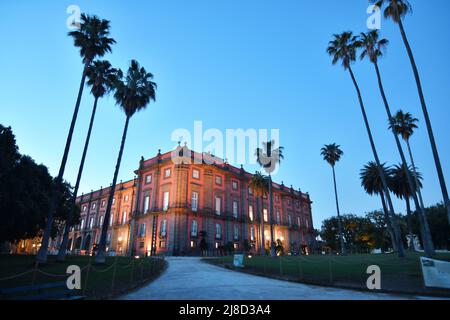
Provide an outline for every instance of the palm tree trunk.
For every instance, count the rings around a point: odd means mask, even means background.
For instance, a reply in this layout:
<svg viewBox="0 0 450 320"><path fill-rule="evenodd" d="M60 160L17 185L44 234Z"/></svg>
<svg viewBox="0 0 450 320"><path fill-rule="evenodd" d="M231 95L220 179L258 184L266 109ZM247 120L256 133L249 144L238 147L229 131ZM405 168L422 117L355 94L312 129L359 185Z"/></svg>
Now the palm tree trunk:
<svg viewBox="0 0 450 320"><path fill-rule="evenodd" d="M119 153L116 165L112 184L110 190L106 211L104 217L101 234L100 241L98 248L98 253L96 257L95 262L99 264L105 264L105 258L106 240L110 218L113 199L114 198L115 188L120 167L123 152L126 139L130 116L127 115L125 125L123 132L121 144Z"/></svg>
<svg viewBox="0 0 450 320"><path fill-rule="evenodd" d="M399 21L399 26L402 38L406 48L412 67L416 83L424 117L431 146L435 164L440 184L443 197L444 204L447 210L448 223L450 224L450 202L448 193L444 177L440 160L437 148L432 127L427 108L421 83L420 77L416 63L405 31L403 25L401 18Z"/></svg>
<svg viewBox="0 0 450 320"><path fill-rule="evenodd" d="M272 181L270 173L269 175L269 209L270 229L270 254L272 257L276 257L276 251L274 239L273 212L273 198Z"/></svg>
<svg viewBox="0 0 450 320"><path fill-rule="evenodd" d="M421 191L419 187L419 183L413 156L410 145L409 140L409 138L406 142L410 158L411 164L412 164L415 182L415 184L417 187L417 192L420 204L423 209L424 211L425 209Z"/></svg>
<svg viewBox="0 0 450 320"><path fill-rule="evenodd" d="M392 245L394 251L397 251L397 243L394 230L392 226L391 220L389 216L389 214L384 195L383 191L381 191L380 194L384 215L385 220L387 227L388 232L390 236Z"/></svg>
<svg viewBox="0 0 450 320"><path fill-rule="evenodd" d="M59 250L57 260L60 261L64 261L65 259L67 248L69 233L72 226L72 222L76 207L76 203L75 203L77 196L85 161L87 153L94 122L96 111L97 109L98 97L95 97L94 103L92 111L88 130L86 138L83 152L78 172L76 183L74 189L72 200L72 206L67 219L64 231L63 238Z"/></svg>
<svg viewBox="0 0 450 320"><path fill-rule="evenodd" d="M406 197L405 202L406 200L407 219L407 225L408 233L410 240L408 244L408 248L410 251L414 251L413 239L412 222L411 210L410 206L410 202L408 197Z"/></svg>
<svg viewBox="0 0 450 320"><path fill-rule="evenodd" d="M333 179L336 205L338 221L338 228L340 243L341 248L341 252L344 256L346 254L346 250L344 242L343 230L342 225L342 221L340 213L338 197L336 179L334 166L332 166Z"/></svg>
<svg viewBox="0 0 450 320"><path fill-rule="evenodd" d="M263 196L261 196L260 199L260 231L261 237L260 235L261 243L261 255L264 256L265 254L265 237L264 232L265 230L264 225L264 221L263 206L264 208L263 200Z"/></svg>
<svg viewBox="0 0 450 320"><path fill-rule="evenodd" d="M349 65L348 71L349 70L353 83L357 92L358 97L361 110L366 128L374 157L376 162L386 198L390 212L392 225L396 234L396 238L398 247L398 253L399 257L404 257L404 251L399 229L393 206L391 197L389 191L386 177L382 169L371 131L365 109L360 90L355 77L352 70Z"/></svg>
<svg viewBox="0 0 450 320"><path fill-rule="evenodd" d="M435 254L428 222L424 212L424 208L419 203L416 191L418 189L414 183L409 171L405 155L398 136L394 130L394 126L392 124L392 132L394 136L397 148L399 152L401 159L405 172L411 196L413 200L419 219L421 225L424 231L424 238L423 240L425 253L428 257L432 257ZM392 123L392 116L389 105L387 100L382 82L380 71L377 62L374 63L379 87L382 97L387 115L390 123Z"/></svg>
<svg viewBox="0 0 450 320"><path fill-rule="evenodd" d="M44 231L42 240L41 245L37 254L36 259L37 263L46 263L47 261L48 246L49 242L54 219L54 213L57 207L59 201L60 195L60 188L63 178L70 148L73 134L77 118L82 96L86 78L87 69L91 61L85 63L83 71L77 99L75 106L71 123L66 141L65 149L63 155L58 175L55 182L55 186L53 189L49 205L49 209L47 217L46 225Z"/></svg>

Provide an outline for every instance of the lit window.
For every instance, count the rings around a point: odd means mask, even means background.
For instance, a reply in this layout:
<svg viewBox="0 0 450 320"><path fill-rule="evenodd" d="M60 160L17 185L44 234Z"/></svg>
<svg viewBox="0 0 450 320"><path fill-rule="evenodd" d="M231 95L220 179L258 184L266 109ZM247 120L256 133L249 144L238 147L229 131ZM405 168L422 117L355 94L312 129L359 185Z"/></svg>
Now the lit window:
<svg viewBox="0 0 450 320"><path fill-rule="evenodd" d="M85 204L83 207L83 210L81 211L85 212L87 208Z"/></svg>
<svg viewBox="0 0 450 320"><path fill-rule="evenodd" d="M250 228L250 237L251 241L254 241L255 239L255 229L252 225Z"/></svg>
<svg viewBox="0 0 450 320"><path fill-rule="evenodd" d="M215 178L215 182L217 185L221 185L222 183L222 177L220 176L216 176Z"/></svg>
<svg viewBox="0 0 450 320"><path fill-rule="evenodd" d="M232 181L232 189L234 190L238 190L238 185L237 181Z"/></svg>
<svg viewBox="0 0 450 320"><path fill-rule="evenodd" d="M165 237L167 234L167 219L166 221L165 219L161 221L160 231L160 235L163 237Z"/></svg>
<svg viewBox="0 0 450 320"><path fill-rule="evenodd" d="M253 221L254 217L253 214L253 206L251 205L249 205L249 220L252 221Z"/></svg>
<svg viewBox="0 0 450 320"><path fill-rule="evenodd" d="M125 195L124 200L126 202L128 202L129 198L129 195Z"/></svg>
<svg viewBox="0 0 450 320"><path fill-rule="evenodd" d="M280 212L278 209L276 212L276 222L277 224L281 224L280 213Z"/></svg>
<svg viewBox="0 0 450 320"><path fill-rule="evenodd" d="M239 243L234 243L234 249L239 249Z"/></svg>
<svg viewBox="0 0 450 320"><path fill-rule="evenodd" d="M215 211L217 215L220 215L221 213L221 199L220 197L216 197L215 200Z"/></svg>
<svg viewBox="0 0 450 320"><path fill-rule="evenodd" d="M292 224L292 219L290 213L288 216L288 221L290 227Z"/></svg>
<svg viewBox="0 0 450 320"><path fill-rule="evenodd" d="M164 174L165 179L166 178L169 178L171 175L171 170L172 169L169 168L165 169Z"/></svg>
<svg viewBox="0 0 450 320"><path fill-rule="evenodd" d="M191 227L191 235L192 237L196 237L198 234L198 225L197 220L192 220Z"/></svg>
<svg viewBox="0 0 450 320"><path fill-rule="evenodd" d="M191 204L192 210L193 211L197 211L198 209L198 192L192 192Z"/></svg>
<svg viewBox="0 0 450 320"><path fill-rule="evenodd" d="M83 218L81 221L80 229L83 229L84 227L85 221Z"/></svg>
<svg viewBox="0 0 450 320"><path fill-rule="evenodd" d="M234 240L238 240L239 238L239 229L238 225L235 225L234 228Z"/></svg>
<svg viewBox="0 0 450 320"><path fill-rule="evenodd" d="M104 215L100 216L99 223L99 227L102 227L103 226L104 216L102 216Z"/></svg>
<svg viewBox="0 0 450 320"><path fill-rule="evenodd" d="M252 188L250 187L248 187L248 194L251 195L253 194Z"/></svg>
<svg viewBox="0 0 450 320"><path fill-rule="evenodd" d="M159 244L160 248L165 248L166 246L166 242L164 241L160 241L160 246Z"/></svg>
<svg viewBox="0 0 450 320"><path fill-rule="evenodd" d="M221 239L222 235L222 228L221 224L218 224L217 222L216 227L216 239Z"/></svg>
<svg viewBox="0 0 450 320"><path fill-rule="evenodd" d="M113 222L113 214L110 215L110 220L109 225L112 226Z"/></svg>
<svg viewBox="0 0 450 320"><path fill-rule="evenodd" d="M152 180L152 175L150 174L151 175L147 175L145 178L145 182L146 184L150 184Z"/></svg>
<svg viewBox="0 0 450 320"><path fill-rule="evenodd" d="M169 192L164 192L163 197L163 211L167 211L169 208Z"/></svg>
<svg viewBox="0 0 450 320"><path fill-rule="evenodd" d="M192 240L191 239L190 244L191 248L195 248L196 244L196 242Z"/></svg>
<svg viewBox="0 0 450 320"><path fill-rule="evenodd" d="M91 217L90 219L89 228L92 229L94 224L94 217Z"/></svg>
<svg viewBox="0 0 450 320"><path fill-rule="evenodd" d="M115 203L115 198L113 198L112 203L113 206Z"/></svg>
<svg viewBox="0 0 450 320"><path fill-rule="evenodd" d="M122 224L126 224L127 220L127 213L128 212L124 211L122 217Z"/></svg>
<svg viewBox="0 0 450 320"><path fill-rule="evenodd" d="M148 195L147 194L144 198L144 213L147 213L149 210L150 200L150 196Z"/></svg>
<svg viewBox="0 0 450 320"><path fill-rule="evenodd" d="M236 218L238 217L238 203L237 201L233 201L233 217Z"/></svg>
<svg viewBox="0 0 450 320"><path fill-rule="evenodd" d="M106 203L106 201L104 200L102 200L101 205L101 207L105 207Z"/></svg>
<svg viewBox="0 0 450 320"><path fill-rule="evenodd" d="M96 203L93 203L92 205L92 209L95 210L96 206Z"/></svg>
<svg viewBox="0 0 450 320"><path fill-rule="evenodd" d="M264 221L267 222L268 222L268 212L267 208L265 208L263 209L263 213Z"/></svg>
<svg viewBox="0 0 450 320"><path fill-rule="evenodd" d="M200 175L199 170L195 169L193 169L192 173L192 177L196 179L199 179L200 177Z"/></svg>
<svg viewBox="0 0 450 320"><path fill-rule="evenodd" d="M300 217L297 217L297 221L299 228L301 225L301 221Z"/></svg>
<svg viewBox="0 0 450 320"><path fill-rule="evenodd" d="M142 223L140 229L140 237L145 237L146 231L146 223Z"/></svg>

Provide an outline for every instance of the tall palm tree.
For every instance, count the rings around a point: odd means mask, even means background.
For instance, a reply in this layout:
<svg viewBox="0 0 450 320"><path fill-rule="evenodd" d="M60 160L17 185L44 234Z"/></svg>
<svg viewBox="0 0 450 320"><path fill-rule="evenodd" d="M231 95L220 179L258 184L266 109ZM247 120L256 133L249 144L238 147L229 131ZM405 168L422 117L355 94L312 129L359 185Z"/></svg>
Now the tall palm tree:
<svg viewBox="0 0 450 320"><path fill-rule="evenodd" d="M369 195L380 195L385 221L391 240L392 246L395 252L397 249L397 244L394 231L389 214L383 190L382 182L380 177L379 170L375 162L370 161L360 170L361 185ZM390 180L390 168L385 166L385 164L382 164L382 169L386 177Z"/></svg>
<svg viewBox="0 0 450 320"><path fill-rule="evenodd" d="M395 165L391 170L391 191L400 199L404 199L406 204L407 216L407 221L408 233L410 237L409 248L411 250L413 250L412 243L412 217L411 212L410 199L413 193L417 192L417 188L418 189L422 188L422 184L420 180L422 179L421 174L417 173L417 178L418 183L414 185L414 191L411 191L407 179L407 173L411 174L412 169L401 164L399 165ZM424 226L420 223L420 228L422 239L425 242L424 238L426 233Z"/></svg>
<svg viewBox="0 0 450 320"><path fill-rule="evenodd" d="M410 139L414 132L414 130L418 128L416 124L419 120L415 118L408 112L404 113L402 110L398 110L391 120L390 128L394 130L396 134L400 135L405 142L407 146L412 168L413 168L414 178L417 186L418 185L416 167L411 148L410 143ZM424 204L420 187L417 192L422 209L424 208Z"/></svg>
<svg viewBox="0 0 450 320"><path fill-rule="evenodd" d="M435 140L431 122L430 120L419 73L411 47L404 28L403 21L402 21L406 15L412 11L412 7L407 0L369 0L380 7L385 6L384 14L385 18L391 18L399 27L400 31L413 71L417 87L423 113L431 146L435 164L440 184L443 197L443 200L447 210L448 222L450 225L450 202L447 188Z"/></svg>
<svg viewBox="0 0 450 320"><path fill-rule="evenodd" d="M344 70L348 70L354 85L357 92L359 102L365 125L374 157L380 173L380 177L382 181L384 191L388 205L393 226L396 233L396 237L398 246L398 254L400 258L404 256L403 248L396 219L391 197L388 189L388 185L386 177L384 173L381 169L380 160L375 145L362 98L361 92L351 67L351 63L356 60L356 47L357 37L353 36L352 32L345 32L339 35L335 33L334 38L330 43L327 51L333 58L332 63L335 64L341 60Z"/></svg>
<svg viewBox="0 0 450 320"><path fill-rule="evenodd" d="M91 88L91 92L94 97L94 102L87 134L81 160L80 163L76 183L74 189L72 201L73 203L72 209L69 214L65 227L62 241L60 246L57 261L64 261L67 249L69 233L72 224L72 220L75 208L75 202L78 192L82 174L87 153L95 117L97 108L98 100L101 98L111 90L116 77L117 70L113 68L109 62L104 60L105 61L95 61L87 68L87 76L88 80L87 83Z"/></svg>
<svg viewBox="0 0 450 320"><path fill-rule="evenodd" d="M80 26L79 30L69 32L69 34L74 40L74 45L80 49L80 53L84 66L81 81L75 106L69 131L58 175L56 179L56 189L52 194L50 202L48 214L40 249L39 250L36 259L38 263L46 263L49 240L54 219L54 213L59 197L59 190L63 177L72 139L73 133L75 127L84 87L87 74L88 67L96 57L101 57L111 51L111 47L116 41L109 37L110 21L101 19L96 16L90 16L82 13Z"/></svg>
<svg viewBox="0 0 450 320"><path fill-rule="evenodd" d="M263 204L263 198L268 192L269 181L267 177L262 174L262 173L257 171L252 177L250 181L249 185L252 190L253 194L258 201L259 198L260 206L260 228L261 250L261 255L265 255L265 244L264 227Z"/></svg>
<svg viewBox="0 0 450 320"><path fill-rule="evenodd" d="M329 144L324 146L321 150L321 154L323 158L332 168L334 188L336 205L338 221L338 229L341 248L341 252L344 256L346 254L346 250L344 240L342 224L342 221L340 213L339 205L337 188L335 171L335 167L336 163L340 160L344 153L340 148L340 145L333 144Z"/></svg>
<svg viewBox="0 0 450 320"><path fill-rule="evenodd" d="M362 60L367 57L374 66L378 82L379 89L384 103L386 113L389 120L390 126L392 129L392 116L384 88L378 63L379 58L381 58L389 42L385 39L379 39L379 35L377 29L370 32L361 34L361 40L357 42L357 46L362 48L361 59ZM420 221L425 231L423 242L426 255L430 257L434 254L434 248L428 223L423 206L420 205L416 192L411 192L410 194L413 200ZM398 151L400 155L403 167L407 167L407 162L398 136L394 129L392 131ZM413 177L407 169L405 172L407 185L411 190L415 190L415 183Z"/></svg>
<svg viewBox="0 0 450 320"><path fill-rule="evenodd" d="M263 148L256 148L256 155L258 164L265 170L268 175L268 182L269 204L269 212L270 234L271 237L270 242L270 253L272 257L276 257L276 246L274 237L273 216L273 198L272 181L271 174L275 171L276 167L281 161L284 157L283 153L284 147L280 146L275 149L275 140L270 140L272 141L263 142Z"/></svg>
<svg viewBox="0 0 450 320"><path fill-rule="evenodd" d="M156 83L152 81L153 75L145 70L145 68L140 66L136 60L133 59L125 77L120 69L117 73L117 79L114 84L115 93L114 97L117 103L125 113L126 119L119 152L112 183L108 199L107 206L103 222L101 235L96 258L96 263L105 263L105 258L106 240L112 205L119 171L127 134L130 118L137 112L146 108L151 101L155 101L156 91Z"/></svg>

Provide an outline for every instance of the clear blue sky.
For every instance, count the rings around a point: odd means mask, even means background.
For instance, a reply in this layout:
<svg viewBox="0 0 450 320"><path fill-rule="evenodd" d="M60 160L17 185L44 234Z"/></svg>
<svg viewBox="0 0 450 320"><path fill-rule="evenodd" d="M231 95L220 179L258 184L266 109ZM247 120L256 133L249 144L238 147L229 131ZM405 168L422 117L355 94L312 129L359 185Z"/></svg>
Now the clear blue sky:
<svg viewBox="0 0 450 320"><path fill-rule="evenodd" d="M342 212L360 214L380 207L379 199L367 196L360 186L359 170L368 161L373 159L352 84L348 75L339 67L333 67L325 51L332 34L347 30L366 31L367 2L362 0L328 1L317 2L300 0L262 1L249 0L137 1L62 1L0 1L0 38L2 42L0 53L0 124L13 126L21 152L48 166L53 175L57 173L77 93L82 67L78 52L67 35L67 7L72 4L80 5L82 11L111 20L113 36L117 41L112 54L105 57L115 66L125 69L130 59L136 58L153 74L158 85L157 102L132 119L120 174L121 180L132 178L141 155L147 158L154 156L159 148L169 150L175 145L170 139L171 132L178 128L193 129L194 120L202 120L205 128L280 128L281 143L285 148L285 158L276 180L311 193L315 226L319 228L322 220L335 214L330 167L321 159L320 148L326 143L337 142L346 153L337 167L337 174ZM448 127L450 92L450 37L449 0L420 1L411 0L415 13L407 18L405 24L419 66L446 179L450 185L450 144ZM380 66L389 98L393 109L403 108L419 118L421 127L411 140L417 164L424 176L424 198L427 205L442 200L412 73L397 27L390 22L383 21L381 33L392 42ZM124 118L113 98L101 99L81 188L85 192L109 185L112 179ZM392 137L386 129L386 119L372 66L366 61L353 67L363 92L381 160L396 164L399 160ZM93 100L85 90L65 178L74 184ZM396 202L397 211L404 211L403 203ZM246 167L253 172L256 167Z"/></svg>

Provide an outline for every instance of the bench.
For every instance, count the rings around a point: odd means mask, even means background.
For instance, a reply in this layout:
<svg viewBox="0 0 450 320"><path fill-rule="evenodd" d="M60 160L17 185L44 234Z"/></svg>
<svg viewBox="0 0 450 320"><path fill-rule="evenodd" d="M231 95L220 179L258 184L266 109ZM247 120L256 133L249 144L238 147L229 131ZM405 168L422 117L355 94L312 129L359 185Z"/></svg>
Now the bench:
<svg viewBox="0 0 450 320"><path fill-rule="evenodd" d="M54 282L35 285L23 286L11 288L0 288L0 299L13 300L80 300L86 298L80 294L80 290L68 290L65 280L61 282Z"/></svg>

